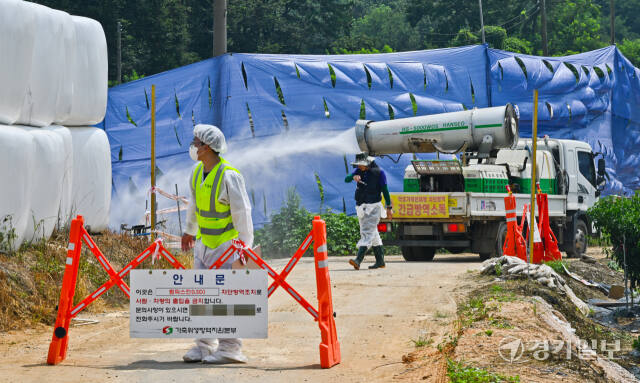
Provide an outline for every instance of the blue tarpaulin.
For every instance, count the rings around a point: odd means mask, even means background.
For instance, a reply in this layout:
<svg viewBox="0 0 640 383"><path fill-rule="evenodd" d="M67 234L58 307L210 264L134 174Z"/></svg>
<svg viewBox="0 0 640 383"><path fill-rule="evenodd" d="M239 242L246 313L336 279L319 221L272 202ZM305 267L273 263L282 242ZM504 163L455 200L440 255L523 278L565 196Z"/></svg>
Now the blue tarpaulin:
<svg viewBox="0 0 640 383"><path fill-rule="evenodd" d="M539 89L539 131L552 137L586 140L597 151L604 151L611 180L605 192L621 193L640 188L640 178L635 170L640 164L640 111L640 72L614 46L572 56L543 58L491 49L484 45L434 50L370 55L297 55L229 54L152 76L110 89L106 117L102 124L109 137L112 155L114 219L123 219L118 203L131 203L131 195L143 195L149 187L151 85L156 87L156 143L157 171L169 181L180 185L181 194L186 194L189 170L193 165L187 154L194 124L215 124L225 132L231 153L245 177L253 207L254 222L259 226L282 205L288 189L294 186L308 210L317 211L327 208L354 214L353 185L342 182L354 153L342 148L296 151L286 146L299 143L290 139L308 133L312 136L336 136L351 129L363 113L369 120L384 120L514 103L519 106L522 136L531 136L533 89ZM386 158L377 161L387 174L391 190L401 190L404 169L412 157L406 154L397 164ZM260 155L260 149L273 146L280 139L282 156Z"/></svg>

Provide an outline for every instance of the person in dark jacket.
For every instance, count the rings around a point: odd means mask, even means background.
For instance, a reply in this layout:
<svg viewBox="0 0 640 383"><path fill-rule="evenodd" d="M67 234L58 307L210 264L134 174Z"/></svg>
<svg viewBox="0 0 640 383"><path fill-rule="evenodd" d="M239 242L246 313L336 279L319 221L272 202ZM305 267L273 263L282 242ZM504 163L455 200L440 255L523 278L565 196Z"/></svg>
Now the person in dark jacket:
<svg viewBox="0 0 640 383"><path fill-rule="evenodd" d="M345 178L345 182L356 181L356 187L355 195L357 216L359 221L361 238L357 244L358 249L356 258L348 261L358 271L369 247L373 247L376 263L368 268L371 269L384 268L385 264L382 243L377 227L381 217L383 208L381 202L383 194L385 199L388 219L392 218L392 207L385 174L383 170L374 162L374 157L370 157L365 153L359 153L352 165L357 169Z"/></svg>

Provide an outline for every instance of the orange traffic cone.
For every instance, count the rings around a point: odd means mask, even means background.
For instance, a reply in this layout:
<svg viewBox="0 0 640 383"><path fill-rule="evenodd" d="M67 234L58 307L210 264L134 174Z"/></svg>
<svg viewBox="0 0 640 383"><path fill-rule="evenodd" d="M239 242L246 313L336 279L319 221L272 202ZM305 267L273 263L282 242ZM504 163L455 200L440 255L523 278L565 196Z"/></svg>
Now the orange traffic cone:
<svg viewBox="0 0 640 383"><path fill-rule="evenodd" d="M541 193L537 195L538 210L538 214L540 218L540 231L544 247L544 252L543 261L547 261L562 260L562 255L558 247L557 239L550 227L548 205L548 197L546 193ZM538 190L540 190L538 184Z"/></svg>
<svg viewBox="0 0 640 383"><path fill-rule="evenodd" d="M516 200L511 191L510 187L507 185L508 196L504 197L505 211L505 215L507 226L507 233L503 247L503 255L511 256L515 256L525 261L526 261L526 245L520 228L520 231L517 224L516 207Z"/></svg>

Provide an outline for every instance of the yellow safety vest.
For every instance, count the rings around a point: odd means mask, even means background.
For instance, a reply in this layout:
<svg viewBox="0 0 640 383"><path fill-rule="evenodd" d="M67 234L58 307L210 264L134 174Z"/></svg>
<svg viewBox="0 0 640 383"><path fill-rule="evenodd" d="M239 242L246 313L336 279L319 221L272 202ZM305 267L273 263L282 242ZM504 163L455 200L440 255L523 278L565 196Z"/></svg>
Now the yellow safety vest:
<svg viewBox="0 0 640 383"><path fill-rule="evenodd" d="M208 248L216 248L225 242L238 236L238 231L234 228L229 205L222 204L218 200L223 176L225 171L230 170L240 172L236 169L231 167L227 161L221 158L221 160L209 173L204 181L202 181L203 171L203 163L200 161L194 170L191 187L195 196L196 206L196 214L198 225L198 231L197 236Z"/></svg>

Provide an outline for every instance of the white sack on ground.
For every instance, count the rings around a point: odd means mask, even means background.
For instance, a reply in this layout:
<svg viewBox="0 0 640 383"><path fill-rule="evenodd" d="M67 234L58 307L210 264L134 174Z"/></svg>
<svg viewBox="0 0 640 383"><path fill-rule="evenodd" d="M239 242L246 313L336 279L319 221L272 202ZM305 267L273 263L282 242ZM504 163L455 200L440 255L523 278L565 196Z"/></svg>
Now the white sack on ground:
<svg viewBox="0 0 640 383"><path fill-rule="evenodd" d="M3 180L0 190L0 231L3 237L3 242L0 246L6 246L10 245L14 251L25 239L27 224L32 221L28 213L31 209L30 197L33 180L38 174L34 171L34 137L25 130L10 126L0 125L0 179ZM12 232L15 236L11 243L7 243L7 235Z"/></svg>
<svg viewBox="0 0 640 383"><path fill-rule="evenodd" d="M14 0L0 0L0 120L0 124L12 124L17 121L21 113L22 104L27 91L27 85L30 77L34 43L37 26L34 13L29 11L28 3Z"/></svg>
<svg viewBox="0 0 640 383"><path fill-rule="evenodd" d="M111 169L110 148L106 133L100 129L92 127L79 127L69 129L72 137L73 151L73 176L72 199L73 203L72 212L73 216L82 214L86 226L89 226L91 231L100 231L108 228L111 197Z"/></svg>
<svg viewBox="0 0 640 383"><path fill-rule="evenodd" d="M64 67L65 62L64 58L68 55L66 49L71 47L64 45L65 24L72 26L73 22L71 17L67 13L36 4L27 2L29 12L35 15L36 34L33 49L30 75L27 85L27 91L23 101L20 116L16 123L24 125L42 127L48 126L56 119L59 93L63 85L63 76L66 71ZM63 86L71 87L70 83ZM70 90L67 94L71 94Z"/></svg>
<svg viewBox="0 0 640 383"><path fill-rule="evenodd" d="M102 121L106 112L108 71L106 39L102 27L97 21L82 17L72 16L76 33L76 49L73 67L73 92L70 117L58 122L62 125L69 126L84 126L96 124Z"/></svg>
<svg viewBox="0 0 640 383"><path fill-rule="evenodd" d="M23 127L17 126L33 137L32 165L24 176L29 178L30 209L27 213L28 222L25 232L25 241L49 238L58 221L58 217L62 196L65 167L65 146L63 137L55 131L45 128Z"/></svg>

